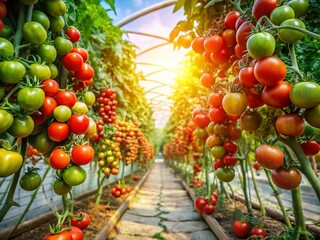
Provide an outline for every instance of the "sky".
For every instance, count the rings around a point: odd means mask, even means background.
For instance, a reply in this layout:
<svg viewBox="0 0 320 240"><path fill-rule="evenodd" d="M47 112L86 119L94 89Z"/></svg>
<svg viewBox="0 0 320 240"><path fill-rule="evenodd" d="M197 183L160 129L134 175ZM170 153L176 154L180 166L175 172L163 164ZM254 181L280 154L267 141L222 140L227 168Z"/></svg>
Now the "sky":
<svg viewBox="0 0 320 240"><path fill-rule="evenodd" d="M146 81L140 81L140 85L145 89L147 98L153 107L154 112L153 116L155 120L155 126L158 128L163 128L171 115L170 107L172 103L167 98L172 92L172 88L164 85L173 85L174 82L175 72L187 51L183 49L179 50L174 50L172 44L164 46L140 55L139 53L149 48L159 44L165 43L165 41L160 39L133 34L128 33L128 39L138 47L137 54L137 65L138 71L142 71L145 76L151 74L145 78L148 80ZM122 27L125 31L132 31L146 33L168 38L171 31L173 29L177 22L184 19L183 12L179 11L173 14L173 6L170 6L152 13L145 15ZM109 14L114 20L114 24L140 10L163 1L159 0L116 0L115 2L117 15L113 14L110 10ZM149 66L142 63L149 63L159 65L168 70L154 74L153 72L160 69L161 67ZM162 94L160 95L152 92L158 92ZM155 83L154 81L159 82L161 83ZM158 88L157 86L163 86Z"/></svg>

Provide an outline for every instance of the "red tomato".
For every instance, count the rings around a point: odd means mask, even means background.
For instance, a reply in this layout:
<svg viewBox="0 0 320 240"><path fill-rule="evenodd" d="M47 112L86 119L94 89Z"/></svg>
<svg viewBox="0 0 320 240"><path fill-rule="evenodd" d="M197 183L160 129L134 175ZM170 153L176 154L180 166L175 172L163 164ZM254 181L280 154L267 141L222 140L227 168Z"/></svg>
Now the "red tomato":
<svg viewBox="0 0 320 240"><path fill-rule="evenodd" d="M253 66L249 66L241 69L239 73L239 79L242 85L246 88L254 88L255 86L255 85L259 84L259 83L255 77L254 74L254 68Z"/></svg>
<svg viewBox="0 0 320 240"><path fill-rule="evenodd" d="M245 18L244 20L243 16L240 16L237 20L235 24L235 30L237 31L241 25L245 22Z"/></svg>
<svg viewBox="0 0 320 240"><path fill-rule="evenodd" d="M81 55L83 60L83 62L87 62L86 61L88 58L88 53L86 49L80 47L76 47L74 48L73 48L71 52L77 53Z"/></svg>
<svg viewBox="0 0 320 240"><path fill-rule="evenodd" d="M257 130L260 126L262 122L262 118L258 112L253 112L247 111L243 113L240 118L240 125L243 130L248 131L253 131Z"/></svg>
<svg viewBox="0 0 320 240"><path fill-rule="evenodd" d="M70 107L68 108L72 108L75 104L77 102L77 98L74 92L63 90L61 90L57 93L56 98L56 99L59 105L64 105Z"/></svg>
<svg viewBox="0 0 320 240"><path fill-rule="evenodd" d="M194 108L192 114L192 118L194 119L196 115L200 114L201 113L201 109L199 108Z"/></svg>
<svg viewBox="0 0 320 240"><path fill-rule="evenodd" d="M82 134L86 133L89 127L89 119L86 115L82 114L74 114L70 117L69 121L69 125L71 132L73 132L75 134Z"/></svg>
<svg viewBox="0 0 320 240"><path fill-rule="evenodd" d="M207 114L199 113L201 114L197 114L194 119L194 120L198 127L203 128L207 127L209 125L210 121L210 120Z"/></svg>
<svg viewBox="0 0 320 240"><path fill-rule="evenodd" d="M211 204L207 204L203 207L202 212L207 215L211 215L215 210L215 206Z"/></svg>
<svg viewBox="0 0 320 240"><path fill-rule="evenodd" d="M270 170L279 168L283 163L284 159L284 155L281 149L265 144L263 144L258 147L257 148L255 152L255 156L258 163L265 168L270 169Z"/></svg>
<svg viewBox="0 0 320 240"><path fill-rule="evenodd" d="M285 136L296 137L300 136L304 131L305 126L303 118L296 114L287 114L277 118L276 123L276 128L279 133Z"/></svg>
<svg viewBox="0 0 320 240"><path fill-rule="evenodd" d="M192 42L191 46L194 51L201 54L205 51L204 45L205 37L201 36L199 36L195 38L194 39Z"/></svg>
<svg viewBox="0 0 320 240"><path fill-rule="evenodd" d="M83 240L83 233L81 229L75 226L71 226L71 229L69 231L72 237L72 240Z"/></svg>
<svg viewBox="0 0 320 240"><path fill-rule="evenodd" d="M238 146L236 142L231 140L226 140L225 142L224 140L223 146L228 153L235 154L237 152L238 148Z"/></svg>
<svg viewBox="0 0 320 240"><path fill-rule="evenodd" d="M92 67L88 64L87 63L83 63L80 69L81 70L76 71L75 74L75 78L79 81L86 81L92 79L94 76L94 71Z"/></svg>
<svg viewBox="0 0 320 240"><path fill-rule="evenodd" d="M66 139L69 135L69 128L68 124L59 122L54 122L50 124L48 128L48 135L51 140L58 142L60 142Z"/></svg>
<svg viewBox="0 0 320 240"><path fill-rule="evenodd" d="M211 53L207 51L204 51L202 55L202 56L205 61L205 62L209 63L213 63L211 59Z"/></svg>
<svg viewBox="0 0 320 240"><path fill-rule="evenodd" d="M7 8L5 4L1 2L0 3L0 19L4 19L2 18L6 17L7 13Z"/></svg>
<svg viewBox="0 0 320 240"><path fill-rule="evenodd" d="M45 116L42 112L38 111L37 112L33 112L30 116L31 116L34 122L35 126L43 125L46 121L46 117Z"/></svg>
<svg viewBox="0 0 320 240"><path fill-rule="evenodd" d="M315 141L311 140L311 141L304 142L300 144L300 146L307 157L308 156L313 156L317 155L320 150L320 145Z"/></svg>
<svg viewBox="0 0 320 240"><path fill-rule="evenodd" d="M290 105L291 103L290 97L290 93L292 86L292 85L287 82L281 81L279 83L273 86L265 86L262 92L262 99L265 104L271 107L278 108L284 108Z"/></svg>
<svg viewBox="0 0 320 240"><path fill-rule="evenodd" d="M94 152L93 148L89 145L76 145L78 146L74 146L71 151L71 158L73 163L77 165L85 165L91 162L94 156Z"/></svg>
<svg viewBox="0 0 320 240"><path fill-rule="evenodd" d="M255 170L258 170L256 171L261 170L261 167L259 163L258 162L254 162L253 166Z"/></svg>
<svg viewBox="0 0 320 240"><path fill-rule="evenodd" d="M223 161L220 159L216 159L215 164L214 162L214 167L215 171L220 168L225 166Z"/></svg>
<svg viewBox="0 0 320 240"><path fill-rule="evenodd" d="M257 80L262 84L266 86L273 86L277 84L285 78L286 74L286 66L284 62L278 58L276 57L267 57L262 59L258 60L254 67L254 74Z"/></svg>
<svg viewBox="0 0 320 240"><path fill-rule="evenodd" d="M45 96L53 97L58 93L59 89L59 85L56 81L52 79L47 79L49 80L45 80L41 82L42 87L41 87L44 92L45 92Z"/></svg>
<svg viewBox="0 0 320 240"><path fill-rule="evenodd" d="M224 159L222 159L225 166L232 166L236 164L237 162L237 158L233 155L226 154L223 158Z"/></svg>
<svg viewBox="0 0 320 240"><path fill-rule="evenodd" d="M202 213L203 209L207 203L207 200L205 198L201 197L197 197L194 203L194 207L197 212Z"/></svg>
<svg viewBox="0 0 320 240"><path fill-rule="evenodd" d="M205 87L210 88L215 84L215 77L210 73L206 72L204 73L203 73L200 79L201 84Z"/></svg>
<svg viewBox="0 0 320 240"><path fill-rule="evenodd" d="M263 16L267 16L269 18L272 11L277 7L278 1L276 0L256 0L254 4L252 9L252 13L255 19L258 20Z"/></svg>
<svg viewBox="0 0 320 240"><path fill-rule="evenodd" d="M266 231L258 227L253 227L249 233L250 236L260 236L264 237L264 238L268 236L269 235L265 232Z"/></svg>
<svg viewBox="0 0 320 240"><path fill-rule="evenodd" d="M212 35L214 36L207 37L204 41L204 47L206 51L211 53L215 53L219 52L222 48L224 44L222 37L218 35Z"/></svg>
<svg viewBox="0 0 320 240"><path fill-rule="evenodd" d="M54 150L53 150L51 154L50 155L50 159L49 157L51 167L57 170L61 170L65 168L69 165L70 161L70 157L63 149L59 148L58 148Z"/></svg>
<svg viewBox="0 0 320 240"><path fill-rule="evenodd" d="M251 91L247 91L246 93L248 101L248 107L252 108L254 108L252 109L257 108L264 105L264 103L262 99L262 94Z"/></svg>
<svg viewBox="0 0 320 240"><path fill-rule="evenodd" d="M235 123L229 123L227 127L227 129L226 133L227 137L228 137L233 140L237 140L237 139L241 138L242 134L242 131L240 127Z"/></svg>
<svg viewBox="0 0 320 240"><path fill-rule="evenodd" d="M240 16L240 13L236 11L232 11L228 13L224 19L224 23L226 28L229 29L235 29L236 22Z"/></svg>
<svg viewBox="0 0 320 240"><path fill-rule="evenodd" d="M224 31L221 36L222 36L225 46L229 48L233 47L237 44L236 41L236 31L232 29L228 29Z"/></svg>
<svg viewBox="0 0 320 240"><path fill-rule="evenodd" d="M300 184L302 179L302 176L299 170L295 169L286 169L282 167L279 168L274 170L273 169L271 174L272 176L272 180L276 186L283 189L290 190L297 188Z"/></svg>
<svg viewBox="0 0 320 240"><path fill-rule="evenodd" d="M66 30L66 34L71 42L74 43L79 41L81 36L80 31L74 27L72 27Z"/></svg>
<svg viewBox="0 0 320 240"><path fill-rule="evenodd" d="M63 232L56 234L51 234L51 233L44 236L43 240L73 240L72 236L69 231L63 231Z"/></svg>
<svg viewBox="0 0 320 240"><path fill-rule="evenodd" d="M244 238L248 235L250 230L250 226L249 223L240 221L235 221L233 225L233 229L236 236L240 238Z"/></svg>
<svg viewBox="0 0 320 240"><path fill-rule="evenodd" d="M222 107L222 102L224 95L220 93L218 93L214 92L210 94L208 98L208 105L209 105L216 108Z"/></svg>
<svg viewBox="0 0 320 240"><path fill-rule="evenodd" d="M230 53L229 49L225 46L221 46L223 47L217 52L211 53L210 57L213 62L217 64L222 64L228 62L229 59L231 54Z"/></svg>
<svg viewBox="0 0 320 240"><path fill-rule="evenodd" d="M239 28L237 31L236 38L237 43L241 46L244 47L246 47L246 44L249 37L252 31L250 26L249 22L245 21Z"/></svg>
<svg viewBox="0 0 320 240"><path fill-rule="evenodd" d="M73 52L71 52L62 57L62 62L63 66L69 71L79 71L81 68L83 63L83 59L81 55L77 53Z"/></svg>
<svg viewBox="0 0 320 240"><path fill-rule="evenodd" d="M47 96L46 96L43 104L41 108L40 109L41 112L46 116L52 116L54 111L54 110L58 105L55 99L51 97Z"/></svg>
<svg viewBox="0 0 320 240"><path fill-rule="evenodd" d="M82 230L88 227L90 223L90 218L89 214L88 214L84 212L80 212L75 214L76 218L71 218L71 225L74 226L75 226L81 229ZM79 219L80 218L82 219Z"/></svg>
<svg viewBox="0 0 320 240"><path fill-rule="evenodd" d="M219 108L211 108L209 112L209 117L212 122L213 120L213 122L218 124L219 123L223 123L227 118L227 117L226 113L222 107L217 107Z"/></svg>

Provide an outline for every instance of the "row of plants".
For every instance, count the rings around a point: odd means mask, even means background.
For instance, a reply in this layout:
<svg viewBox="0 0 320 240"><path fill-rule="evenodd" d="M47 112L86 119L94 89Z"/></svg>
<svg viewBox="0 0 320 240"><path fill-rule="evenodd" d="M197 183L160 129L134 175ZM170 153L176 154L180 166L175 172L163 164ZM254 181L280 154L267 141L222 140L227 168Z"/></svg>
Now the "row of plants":
<svg viewBox="0 0 320 240"><path fill-rule="evenodd" d="M104 7L96 0L83 1L71 0L30 0L10 1L2 0L0 4L0 52L0 76L0 117L1 185L5 183L9 184L1 200L0 223L11 210L20 205L14 200L18 183L24 191L34 191L29 203L17 223L7 236L7 239L14 233L28 211L46 176L51 169L56 172L56 178L52 186L55 194L62 196L62 211L55 211L56 223L50 226L49 231L42 239L84 239L82 230L87 227L90 221L88 214L74 210L72 188L81 185L88 176L84 166L90 164L92 168L96 168L98 176L98 191L95 204L99 205L106 180L112 175L122 174L118 186L112 191L114 198L132 191L125 183L124 172L125 166L136 164L142 167L147 165L154 155L153 145L149 143L153 129L152 111L145 98L143 90L138 83L142 76L136 72L135 57L135 46L123 39L123 32L113 24ZM43 176L39 176L37 166L39 161L45 161L48 166ZM113 1L106 2L115 11ZM32 163L25 173L28 161Z"/></svg>
<svg viewBox="0 0 320 240"><path fill-rule="evenodd" d="M178 168L180 173L196 190L198 197L195 203L195 209L201 213L212 214L216 207L223 213L225 196L229 197L225 187L237 177L241 185L247 212L241 214L235 209L234 235L240 238L259 236L263 238L282 239L313 239L315 235L307 230L302 205L300 186L303 175L320 201L320 180L318 176L320 155L320 132L319 128L320 90L317 64L319 57L319 43L318 26L314 23L319 20L318 12L320 5L316 1L300 0L283 1L271 0L243 1L190 1L178 0L175 6L175 11L184 8L186 20L179 22L170 34L170 39L182 47L192 49L176 81L176 90L172 98L174 102L172 115L166 128L168 137L164 155L169 164ZM266 215L265 204L260 196L253 169L259 171L263 170L278 202L286 227L280 234L264 231L262 222L254 215L248 191L249 185L248 181L252 181L260 207L261 215ZM291 222L279 196L278 188L291 191L293 212L295 222ZM214 181L210 180L210 173L214 173Z"/></svg>

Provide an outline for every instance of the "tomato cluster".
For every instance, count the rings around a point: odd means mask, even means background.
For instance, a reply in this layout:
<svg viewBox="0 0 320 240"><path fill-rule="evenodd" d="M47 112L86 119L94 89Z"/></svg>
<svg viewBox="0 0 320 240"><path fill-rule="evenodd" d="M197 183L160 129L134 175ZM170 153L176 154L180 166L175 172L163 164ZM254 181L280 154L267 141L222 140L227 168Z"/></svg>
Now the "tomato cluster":
<svg viewBox="0 0 320 240"><path fill-rule="evenodd" d="M207 215L211 215L215 210L215 207L217 203L218 199L218 192L216 191L214 191L212 195L208 198L202 197L197 197L194 203L194 207L197 212L202 213Z"/></svg>
<svg viewBox="0 0 320 240"><path fill-rule="evenodd" d="M126 195L126 194L131 192L131 188L129 186L125 187L127 186L122 186L119 184L118 184L113 188L111 190L111 194L116 198L118 198L122 196Z"/></svg>
<svg viewBox="0 0 320 240"><path fill-rule="evenodd" d="M233 230L235 235L239 238L245 238L249 236L260 236L264 238L268 236L267 232L262 228L257 226L251 227L249 223L245 221L236 220L233 224Z"/></svg>
<svg viewBox="0 0 320 240"><path fill-rule="evenodd" d="M97 101L99 105L99 114L102 119L104 122L109 124L111 123L115 123L116 117L116 110L117 106L116 93L114 89L110 88L106 88L105 90L100 91L100 95L98 96Z"/></svg>

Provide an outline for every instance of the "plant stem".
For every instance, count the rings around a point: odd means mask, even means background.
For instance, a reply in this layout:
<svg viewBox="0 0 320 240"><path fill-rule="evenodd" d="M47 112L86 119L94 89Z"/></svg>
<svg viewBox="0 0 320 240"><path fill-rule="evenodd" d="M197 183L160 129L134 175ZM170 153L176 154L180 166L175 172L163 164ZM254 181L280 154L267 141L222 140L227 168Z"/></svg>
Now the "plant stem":
<svg viewBox="0 0 320 240"><path fill-rule="evenodd" d="M3 194L0 200L0 204L2 204L3 200L4 200L7 193L9 189L13 179L12 177L8 184L6 188L5 192L3 192Z"/></svg>
<svg viewBox="0 0 320 240"><path fill-rule="evenodd" d="M102 196L104 183L106 179L106 177L104 176L99 183L98 192L94 207L96 207L94 208L98 207L99 204Z"/></svg>
<svg viewBox="0 0 320 240"><path fill-rule="evenodd" d="M19 170L14 174L10 187L9 191L8 193L4 204L0 211L0 223L4 218L5 216L13 205L17 205L17 204L13 199L15 191L17 186L21 171L22 167L22 165ZM27 147L27 138L23 138L22 141L21 146L21 150L20 152L23 157L23 163L25 159L25 155Z"/></svg>
<svg viewBox="0 0 320 240"><path fill-rule="evenodd" d="M6 179L7 178L3 178L0 182L0 188L2 186Z"/></svg>
<svg viewBox="0 0 320 240"><path fill-rule="evenodd" d="M268 180L269 184L271 187L274 193L275 198L276 198L281 211L283 215L284 221L286 225L288 228L292 228L292 226L288 216L285 210L284 206L280 197L279 194L277 186L273 183L271 179L270 172L269 170L264 169L266 175Z"/></svg>
<svg viewBox="0 0 320 240"><path fill-rule="evenodd" d="M23 4L19 4L19 13L17 29L15 34L13 43L15 50L15 56L18 57L19 53L19 48L17 48L20 44L22 39L22 35L23 35L22 31L25 20L25 6Z"/></svg>
<svg viewBox="0 0 320 240"><path fill-rule="evenodd" d="M122 167L121 180L123 182L124 182L124 178L125 166L125 159L124 159Z"/></svg>
<svg viewBox="0 0 320 240"><path fill-rule="evenodd" d="M261 198L257 184L254 174L253 168L251 164L249 164L250 172L251 172L251 176L253 183L255 191L258 201L260 205L261 214L264 216L266 215L266 211L264 205L264 204Z"/></svg>
<svg viewBox="0 0 320 240"><path fill-rule="evenodd" d="M294 71L298 76L301 79L299 80L303 80L303 75L300 71L299 67L297 63L297 60L295 52L294 44L288 44L288 47L290 55L292 66L292 67Z"/></svg>
<svg viewBox="0 0 320 240"><path fill-rule="evenodd" d="M134 170L133 172L134 168L133 163L131 165L131 178L133 178L133 174Z"/></svg>
<svg viewBox="0 0 320 240"><path fill-rule="evenodd" d="M292 206L294 214L295 219L294 238L295 239L299 239L300 234L304 234L308 235L307 232L308 232L306 228L304 215L303 214L302 204L300 190L300 186L295 189L291 190L292 202Z"/></svg>
<svg viewBox="0 0 320 240"><path fill-rule="evenodd" d="M245 204L247 208L248 213L250 217L253 217L253 213L251 204L248 197L247 186L246 174L245 169L245 165L244 167L245 162L244 161L246 160L240 160L240 165L243 178L243 186L242 186L245 202Z"/></svg>
<svg viewBox="0 0 320 240"><path fill-rule="evenodd" d="M208 160L209 162L208 155L208 151L206 148L204 156L205 169L206 181L206 187L207 191L206 193L207 197L210 197L211 195L211 187L210 180L209 171Z"/></svg>
<svg viewBox="0 0 320 240"><path fill-rule="evenodd" d="M42 178L41 183L37 189L36 189L32 195L31 200L30 198L29 202L24 211L18 220L15 225L10 231L8 235L6 236L6 240L9 239L12 234L19 226L23 219L27 213L33 202L44 180L49 172L49 171L51 168L52 167L48 166Z"/></svg>

